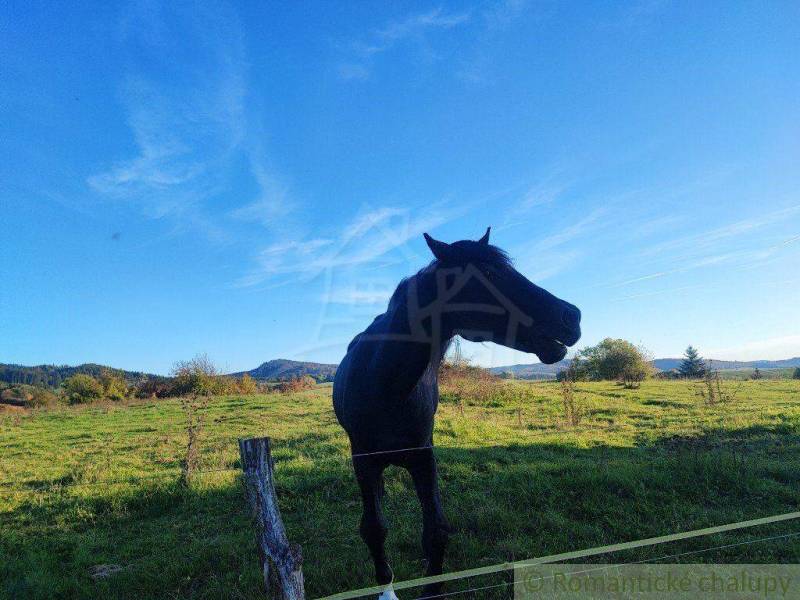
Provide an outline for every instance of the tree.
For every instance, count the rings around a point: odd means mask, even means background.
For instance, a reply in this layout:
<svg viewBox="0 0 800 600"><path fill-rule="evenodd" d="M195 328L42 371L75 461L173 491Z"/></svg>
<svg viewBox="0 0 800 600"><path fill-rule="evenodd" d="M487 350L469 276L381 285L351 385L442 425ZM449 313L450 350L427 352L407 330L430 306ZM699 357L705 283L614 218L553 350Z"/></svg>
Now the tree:
<svg viewBox="0 0 800 600"><path fill-rule="evenodd" d="M63 386L65 396L70 404L74 404L85 403L102 398L104 392L102 384L89 375L83 374L76 374L64 381Z"/></svg>
<svg viewBox="0 0 800 600"><path fill-rule="evenodd" d="M754 380L758 380L763 378L763 376L759 368L757 367L756 367L752 375L752 379Z"/></svg>
<svg viewBox="0 0 800 600"><path fill-rule="evenodd" d="M575 379L610 380L616 380L624 382L628 387L636 387L643 380L652 374L653 369L645 350L625 340L619 339L606 338L597 345L581 350L571 366Z"/></svg>
<svg viewBox="0 0 800 600"><path fill-rule="evenodd" d="M796 367L793 373L793 379L800 379L800 367Z"/></svg>
<svg viewBox="0 0 800 600"><path fill-rule="evenodd" d="M703 377L706 371L706 366L705 361L701 358L697 349L690 345L685 351L683 360L679 368L680 375L686 378L696 378Z"/></svg>
<svg viewBox="0 0 800 600"><path fill-rule="evenodd" d="M175 395L192 395L209 396L217 393L219 386L217 380L218 372L216 367L206 354L199 354L189 361L177 361L173 367L174 389Z"/></svg>
<svg viewBox="0 0 800 600"><path fill-rule="evenodd" d="M128 395L128 386L123 377L109 369L104 369L99 376L99 381L103 388L104 397L116 401L124 400Z"/></svg>

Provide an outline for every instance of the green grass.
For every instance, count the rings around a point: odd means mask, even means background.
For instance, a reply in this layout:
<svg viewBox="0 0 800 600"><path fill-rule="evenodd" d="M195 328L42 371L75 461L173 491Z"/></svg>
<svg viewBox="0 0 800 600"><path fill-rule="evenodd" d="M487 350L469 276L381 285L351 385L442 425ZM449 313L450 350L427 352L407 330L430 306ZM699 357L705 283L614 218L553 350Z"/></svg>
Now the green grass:
<svg viewBox="0 0 800 600"><path fill-rule="evenodd" d="M187 488L178 484L185 443L185 418L178 400L160 400L102 407L82 407L0 416L0 514L0 598L258 598L262 593L256 548L238 474L237 437L272 436L280 505L291 540L302 544L308 598L373 584L371 562L357 532L361 504L347 456L347 441L331 410L329 385L315 390L292 395L213 398L204 416L201 472ZM438 415L436 435L445 509L454 530L445 566L450 571L636 539L798 510L800 495L800 381L761 381L723 384L740 388L733 403L705 407L690 382L652 381L633 391L611 383L581 383L576 391L586 416L575 428L563 424L558 384L550 382L500 382L487 400L466 400L463 416L451 395L446 394ZM406 472L387 470L388 553L398 580L422 575L419 508ZM639 560L798 531L800 523L790 522L596 558L597 562ZM689 562L800 562L800 537L687 556ZM511 580L508 573L449 583L448 591ZM88 569L99 564L121 565L124 570L106 579L92 580ZM478 597L508 597L509 591L501 586Z"/></svg>

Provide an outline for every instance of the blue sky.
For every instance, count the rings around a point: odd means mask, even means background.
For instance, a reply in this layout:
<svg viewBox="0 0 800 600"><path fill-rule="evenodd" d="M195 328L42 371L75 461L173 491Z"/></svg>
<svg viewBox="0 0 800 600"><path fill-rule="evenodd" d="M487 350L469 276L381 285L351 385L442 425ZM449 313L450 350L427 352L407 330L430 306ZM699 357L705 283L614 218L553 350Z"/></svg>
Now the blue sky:
<svg viewBox="0 0 800 600"><path fill-rule="evenodd" d="M678 356L690 342L708 357L749 359L800 356L800 167L800 9L796 3L636 2L559 3L511 1L472 3L91 3L81 7L16 1L2 4L0 183L3 271L0 299L0 361L28 364L97 362L164 374L175 361L204 351L224 368L238 371L277 357L338 362L350 338L381 312L397 281L429 262L423 231L446 241L478 237L491 224L493 242L509 251L520 271L584 311L584 346L611 335L644 344L655 356ZM483 365L534 362L535 357L488 345L469 345L465 351Z"/></svg>

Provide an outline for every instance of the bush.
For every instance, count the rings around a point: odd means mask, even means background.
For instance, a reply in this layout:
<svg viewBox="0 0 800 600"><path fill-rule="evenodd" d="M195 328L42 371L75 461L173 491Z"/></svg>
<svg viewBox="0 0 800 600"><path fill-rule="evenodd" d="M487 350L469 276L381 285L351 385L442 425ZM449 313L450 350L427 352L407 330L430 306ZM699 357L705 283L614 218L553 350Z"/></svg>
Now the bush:
<svg viewBox="0 0 800 600"><path fill-rule="evenodd" d="M251 395L257 393L258 387L255 381L249 374L245 373L242 377L238 382L238 393L245 395Z"/></svg>
<svg viewBox="0 0 800 600"><path fill-rule="evenodd" d="M215 366L206 354L198 355L190 360L176 362L173 368L173 386L172 395L182 396L187 395L201 395L208 396L220 393L220 389L226 384L218 382L219 377Z"/></svg>
<svg viewBox="0 0 800 600"><path fill-rule="evenodd" d="M294 378L290 380L278 383L275 387L274 390L281 393L288 393L297 392L309 389L313 389L317 384L315 379L307 375L300 377Z"/></svg>
<svg viewBox="0 0 800 600"><path fill-rule="evenodd" d="M64 381L62 385L65 397L70 404L74 404L87 403L102 398L104 392L102 384L89 375L83 374L76 374Z"/></svg>
<svg viewBox="0 0 800 600"><path fill-rule="evenodd" d="M163 398L173 396L174 385L173 381L165 377L142 378L134 387L134 393L136 397L141 398L154 398L152 397Z"/></svg>
<svg viewBox="0 0 800 600"><path fill-rule="evenodd" d="M42 387L36 386L31 389L26 405L31 408L40 408L54 406L57 402L57 396L49 390Z"/></svg>
<svg viewBox="0 0 800 600"><path fill-rule="evenodd" d="M110 370L106 369L100 373L99 381L103 388L103 395L108 399L116 401L124 400L129 395L129 389L127 384L123 377Z"/></svg>
<svg viewBox="0 0 800 600"><path fill-rule="evenodd" d="M793 379L800 379L800 367L796 367L793 373Z"/></svg>
<svg viewBox="0 0 800 600"><path fill-rule="evenodd" d="M615 380L623 382L628 387L638 387L639 383L645 379L653 373L653 369L646 351L625 340L619 339L606 338L597 345L580 351L570 367L574 380L588 379L595 380Z"/></svg>

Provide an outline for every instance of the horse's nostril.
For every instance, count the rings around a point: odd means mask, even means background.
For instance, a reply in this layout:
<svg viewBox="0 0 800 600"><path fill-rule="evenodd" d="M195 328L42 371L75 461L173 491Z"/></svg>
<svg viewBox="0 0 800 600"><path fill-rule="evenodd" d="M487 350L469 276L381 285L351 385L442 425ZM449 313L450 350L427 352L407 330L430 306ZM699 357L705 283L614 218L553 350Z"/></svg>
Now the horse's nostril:
<svg viewBox="0 0 800 600"><path fill-rule="evenodd" d="M580 325L581 315L580 310L576 308L567 308L564 312L562 318L563 321L566 326L572 328L576 328Z"/></svg>

